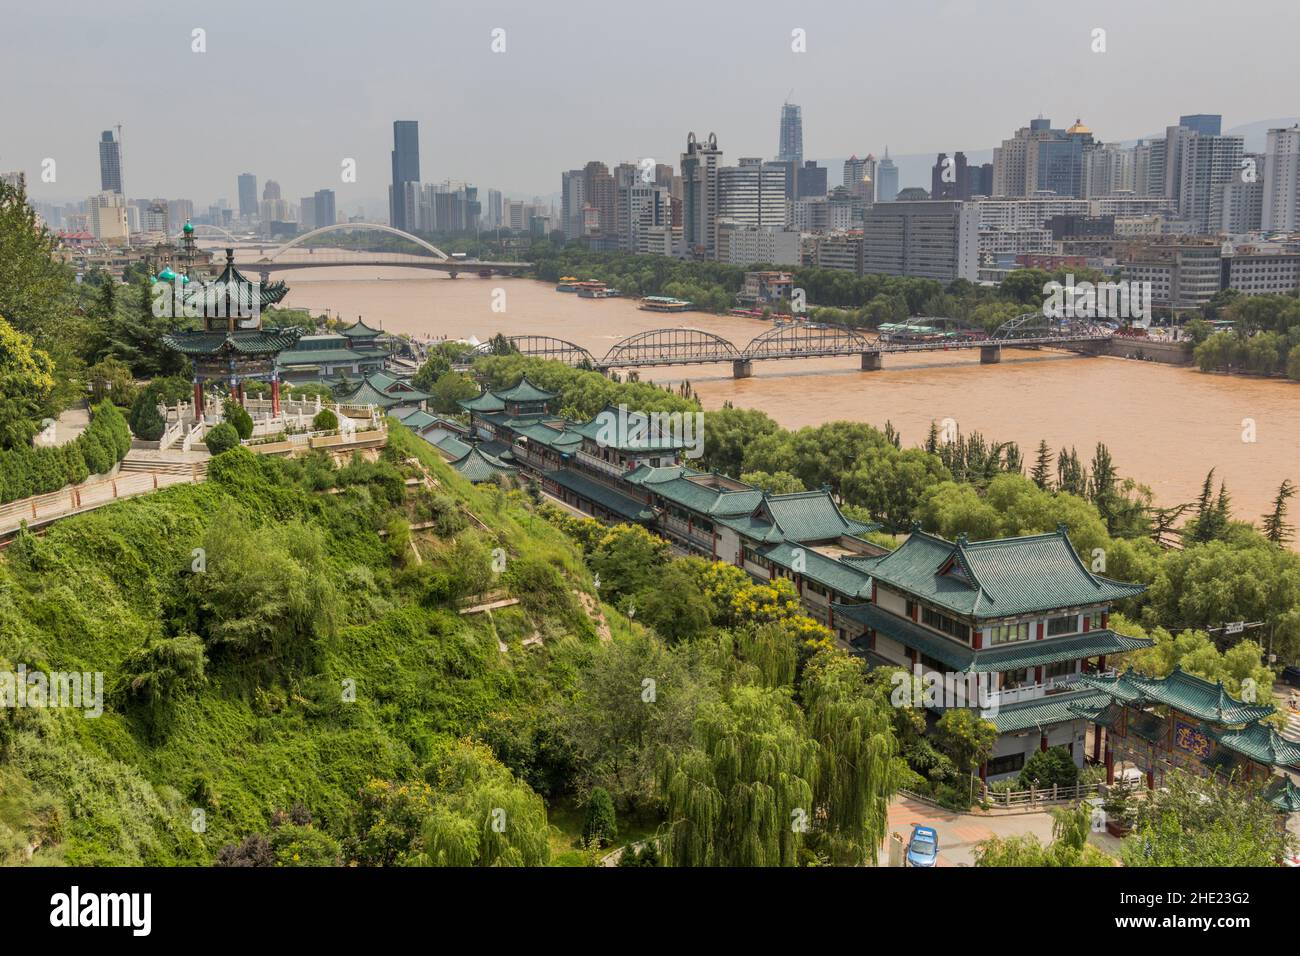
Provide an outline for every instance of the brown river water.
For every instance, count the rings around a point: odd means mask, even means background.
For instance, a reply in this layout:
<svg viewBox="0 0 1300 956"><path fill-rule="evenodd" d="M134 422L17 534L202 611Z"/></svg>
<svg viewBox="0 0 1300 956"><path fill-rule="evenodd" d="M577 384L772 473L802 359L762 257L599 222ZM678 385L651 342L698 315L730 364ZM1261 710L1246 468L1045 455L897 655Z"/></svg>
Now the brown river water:
<svg viewBox="0 0 1300 956"><path fill-rule="evenodd" d="M1161 506L1193 500L1210 468L1226 481L1237 517L1255 520L1265 512L1284 477L1300 482L1300 384L1201 374L1196 370L1114 358L1089 358L1048 351L1006 350L1001 364L981 366L977 350L885 356L883 371L860 372L856 358L755 362L753 378L733 380L730 365L680 366L641 370L642 380L674 383L688 378L707 409L729 400L738 406L762 409L787 429L844 419L882 426L888 419L902 434L904 447L924 442L931 422L952 418L963 432L979 431L992 441L1017 441L1029 461L1041 437L1054 450L1073 445L1086 460L1099 440L1108 444L1120 472L1150 486ZM533 280L468 275L453 280L439 273L404 268L326 267L280 273L292 289L284 305L306 308L418 336L485 339L496 333L548 335L578 343L599 357L623 337L652 328L683 325L718 333L741 348L770 325L760 320L692 313L670 316L640 311L633 300L584 300ZM493 292L505 289L505 311L493 312ZM1254 441L1242 440L1247 418L1254 422Z"/></svg>

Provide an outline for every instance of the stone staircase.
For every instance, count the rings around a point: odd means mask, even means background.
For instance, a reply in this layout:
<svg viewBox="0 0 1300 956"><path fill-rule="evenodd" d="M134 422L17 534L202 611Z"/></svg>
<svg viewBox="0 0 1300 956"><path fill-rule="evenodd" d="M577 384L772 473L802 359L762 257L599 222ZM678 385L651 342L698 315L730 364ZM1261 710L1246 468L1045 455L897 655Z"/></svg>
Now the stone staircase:
<svg viewBox="0 0 1300 956"><path fill-rule="evenodd" d="M136 457L130 454L120 463L119 474L123 475L139 473L185 477L205 477L207 470L207 461L194 459L190 460L182 460Z"/></svg>

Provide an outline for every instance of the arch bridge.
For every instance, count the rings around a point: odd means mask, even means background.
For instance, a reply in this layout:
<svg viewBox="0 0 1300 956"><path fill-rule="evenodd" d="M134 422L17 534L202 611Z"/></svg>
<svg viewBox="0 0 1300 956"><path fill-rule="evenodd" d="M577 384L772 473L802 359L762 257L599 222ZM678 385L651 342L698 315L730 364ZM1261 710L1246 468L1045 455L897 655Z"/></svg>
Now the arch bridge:
<svg viewBox="0 0 1300 956"><path fill-rule="evenodd" d="M345 266L396 266L422 268L445 272L454 278L463 273L477 274L485 278L497 274L516 274L532 267L530 262L498 262L454 257L430 242L408 232L385 224L375 223L349 222L322 226L288 240L261 258L247 264L265 273L274 271ZM325 254L317 256L309 241L324 235L341 231L378 232L400 237L420 247L424 253L389 252L370 253L330 246ZM304 245L314 254L308 259L280 259L284 253Z"/></svg>
<svg viewBox="0 0 1300 956"><path fill-rule="evenodd" d="M991 334L953 319L926 318L914 321L914 325L929 327L929 331L899 331L874 335L848 327L823 323L795 323L776 326L759 334L742 349L715 333L687 327L653 329L629 336L614 345L599 361L584 348L566 340L534 335L509 337L512 346L525 355L558 359L576 367L585 363L598 370L732 362L734 377L749 377L753 361L859 355L863 370L880 370L884 353L979 349L981 364L999 363L1003 347L1051 347L1090 351L1110 340L1110 331L1084 323L1070 323L1052 319L1037 313L1027 313L1005 323ZM476 349L477 354L490 354L492 345L485 343Z"/></svg>

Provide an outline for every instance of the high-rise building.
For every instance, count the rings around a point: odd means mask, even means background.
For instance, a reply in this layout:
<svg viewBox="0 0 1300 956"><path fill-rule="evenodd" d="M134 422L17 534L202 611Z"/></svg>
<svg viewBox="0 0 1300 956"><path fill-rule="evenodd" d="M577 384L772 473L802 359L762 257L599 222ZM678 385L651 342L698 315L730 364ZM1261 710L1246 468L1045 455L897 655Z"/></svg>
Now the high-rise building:
<svg viewBox="0 0 1300 956"><path fill-rule="evenodd" d="M411 183L420 184L420 172L418 136L418 122L413 120L400 120L393 123L394 148L391 153L392 184L390 188L390 224L395 228L407 231L417 228L417 223L407 221L410 205L407 201L409 191L404 184Z"/></svg>
<svg viewBox="0 0 1300 956"><path fill-rule="evenodd" d="M1136 166L1135 162L1136 150L1111 143L1091 150L1085 154L1083 191L1086 198L1127 194L1137 194L1135 177Z"/></svg>
<svg viewBox="0 0 1300 956"><path fill-rule="evenodd" d="M583 233L583 208L586 201L586 187L585 172L582 168L562 172L561 206L560 213L566 239L572 240L580 238Z"/></svg>
<svg viewBox="0 0 1300 956"><path fill-rule="evenodd" d="M104 130L101 135L99 146L99 157L101 177L101 189L106 192L123 193L122 178L121 143L113 130Z"/></svg>
<svg viewBox="0 0 1300 956"><path fill-rule="evenodd" d="M683 239L687 256L699 259L715 259L717 250L717 223L720 199L719 170L723 155L717 144L716 134L710 133L705 143L699 143L692 131L688 136L686 152L681 155L680 161L683 195Z"/></svg>
<svg viewBox="0 0 1300 956"><path fill-rule="evenodd" d="M946 153L939 153L936 162L932 167L931 198L937 200L963 200L969 198L969 178L967 160L964 152L958 151L950 160Z"/></svg>
<svg viewBox="0 0 1300 956"><path fill-rule="evenodd" d="M1238 136L1203 135L1193 132L1185 136L1180 133L1179 170L1177 205L1179 216L1193 224L1193 228L1200 234L1214 234L1221 227L1223 186L1239 178L1244 148L1244 137Z"/></svg>
<svg viewBox="0 0 1300 956"><path fill-rule="evenodd" d="M794 199L817 198L824 198L827 194L828 189L827 176L827 169L817 165L815 161L809 160L796 170L796 181L794 195Z"/></svg>
<svg viewBox="0 0 1300 956"><path fill-rule="evenodd" d="M256 217L258 213L257 182L256 176L251 173L243 173L238 176L238 198L239 214L242 219L250 219Z"/></svg>
<svg viewBox="0 0 1300 956"><path fill-rule="evenodd" d="M898 168L889 155L887 146L883 159L879 162L876 179L876 202L893 202L898 192ZM990 167L990 184L991 182L991 165Z"/></svg>
<svg viewBox="0 0 1300 956"><path fill-rule="evenodd" d="M759 158L741 158L737 166L719 168L719 218L730 220L740 226L768 226L783 228L786 222L785 171L782 162L766 163Z"/></svg>
<svg viewBox="0 0 1300 956"><path fill-rule="evenodd" d="M859 159L855 154L845 161L843 168L842 185L853 197L874 203L876 195L876 161L874 155L868 153L865 158Z"/></svg>
<svg viewBox="0 0 1300 956"><path fill-rule="evenodd" d="M274 180L266 180L262 194L262 200L279 200L282 198L280 184Z"/></svg>
<svg viewBox="0 0 1300 956"><path fill-rule="evenodd" d="M792 162L797 166L803 162L803 146L801 106L785 102L782 107L780 124L779 145L777 160L781 162Z"/></svg>
<svg viewBox="0 0 1300 956"><path fill-rule="evenodd" d="M584 168L584 176L586 192L585 205L595 211L596 226L595 235L612 238L616 236L616 195L614 179L605 163L598 161L590 161ZM590 224L584 223L584 233L591 235Z"/></svg>
<svg viewBox="0 0 1300 956"><path fill-rule="evenodd" d="M1300 124L1289 128L1268 130L1263 186L1261 228L1267 231L1300 232Z"/></svg>
<svg viewBox="0 0 1300 956"><path fill-rule="evenodd" d="M335 192L331 189L323 189L318 191L313 195L316 227L336 224L337 220L335 201Z"/></svg>
<svg viewBox="0 0 1300 956"><path fill-rule="evenodd" d="M87 217L89 230L97 239L106 240L126 239L129 233L129 227L125 200L119 191L107 190L87 200Z"/></svg>
<svg viewBox="0 0 1300 956"><path fill-rule="evenodd" d="M1189 129L1201 136L1221 136L1221 114L1191 114L1180 116L1179 126Z"/></svg>
<svg viewBox="0 0 1300 956"><path fill-rule="evenodd" d="M945 282L960 278L975 281L978 272L979 212L976 204L953 201L923 201L878 203L864 213L862 274L879 274L930 278Z"/></svg>
<svg viewBox="0 0 1300 956"><path fill-rule="evenodd" d="M972 165L967 166L967 183L964 198L987 197L992 195L993 166L990 162L978 166Z"/></svg>
<svg viewBox="0 0 1300 956"><path fill-rule="evenodd" d="M299 225L301 230L305 232L310 231L316 228L318 224L316 219L315 202L315 196L306 196L301 199L299 206Z"/></svg>

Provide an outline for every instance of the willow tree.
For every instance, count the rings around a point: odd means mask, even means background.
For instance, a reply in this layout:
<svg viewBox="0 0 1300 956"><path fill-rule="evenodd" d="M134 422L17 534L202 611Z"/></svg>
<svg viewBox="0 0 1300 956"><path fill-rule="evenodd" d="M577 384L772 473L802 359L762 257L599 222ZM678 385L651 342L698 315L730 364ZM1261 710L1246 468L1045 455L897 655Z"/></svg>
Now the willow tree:
<svg viewBox="0 0 1300 956"><path fill-rule="evenodd" d="M423 852L417 859L422 865L459 867L472 866L541 866L549 863L549 832L544 801L525 784L516 780L485 745L462 741L439 770L433 809L424 826Z"/></svg>
<svg viewBox="0 0 1300 956"><path fill-rule="evenodd" d="M668 754L663 763L660 782L667 812L662 844L666 866L794 866L813 822L814 794L819 766L818 747L805 733L803 716L786 690L744 686L734 689L726 700L702 704L697 714L691 746L681 752Z"/></svg>
<svg viewBox="0 0 1300 956"><path fill-rule="evenodd" d="M888 802L901 785L905 772L889 706L879 691L868 683L862 661L839 652L824 652L816 655L803 672L802 694L808 718L810 736L819 744L819 767L815 788L816 819L827 838L830 859L835 864L856 865L867 859L876 863L879 847L886 835Z"/></svg>

